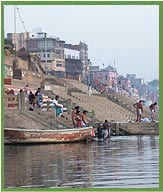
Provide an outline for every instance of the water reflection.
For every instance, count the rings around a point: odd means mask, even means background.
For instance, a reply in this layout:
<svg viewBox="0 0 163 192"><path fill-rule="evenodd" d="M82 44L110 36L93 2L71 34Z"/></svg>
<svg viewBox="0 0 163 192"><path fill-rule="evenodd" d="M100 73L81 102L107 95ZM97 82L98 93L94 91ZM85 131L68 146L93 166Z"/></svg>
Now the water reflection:
<svg viewBox="0 0 163 192"><path fill-rule="evenodd" d="M128 137L112 137L110 141L102 142L94 142L86 144L82 143L70 144L37 145L23 146L5 146L5 163L4 167L5 173L5 187L36 187L43 188L41 187L52 188L60 187L62 188L66 187L75 188L117 188L115 187L124 188L150 188L159 187L159 140L158 136L132 136Z"/></svg>

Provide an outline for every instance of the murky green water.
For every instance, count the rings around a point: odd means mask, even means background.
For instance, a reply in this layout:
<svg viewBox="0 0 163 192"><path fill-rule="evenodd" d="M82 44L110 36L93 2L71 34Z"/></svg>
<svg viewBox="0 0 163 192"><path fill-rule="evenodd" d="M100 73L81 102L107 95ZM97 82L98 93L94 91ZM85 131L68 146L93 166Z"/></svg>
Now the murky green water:
<svg viewBox="0 0 163 192"><path fill-rule="evenodd" d="M159 136L125 136L123 137L112 137L108 143L108 141L102 142L93 142L85 144L83 143L61 144L18 146L5 146L4 151L5 152L4 157L5 163L4 168L5 174L5 187L42 188L159 188Z"/></svg>

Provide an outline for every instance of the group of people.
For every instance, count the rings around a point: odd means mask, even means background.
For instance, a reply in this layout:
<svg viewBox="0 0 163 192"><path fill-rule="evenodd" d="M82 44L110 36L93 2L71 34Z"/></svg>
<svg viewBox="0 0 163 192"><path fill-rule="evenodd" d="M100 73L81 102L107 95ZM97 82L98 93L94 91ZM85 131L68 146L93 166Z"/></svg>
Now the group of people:
<svg viewBox="0 0 163 192"><path fill-rule="evenodd" d="M88 126L87 115L88 111L84 110L81 114L80 109L80 107L79 106L75 106L72 110L72 118L73 126L76 127L84 127Z"/></svg>
<svg viewBox="0 0 163 192"><path fill-rule="evenodd" d="M139 102L135 103L134 106L136 109L137 117L136 118L136 122L141 122L142 121L143 107L142 103L145 102L143 100L139 100ZM156 109L155 108L157 104L157 102L152 103L149 107L149 119L151 122L155 122Z"/></svg>
<svg viewBox="0 0 163 192"><path fill-rule="evenodd" d="M27 101L34 107L36 107L41 108L43 103L43 96L41 92L41 90L40 86L34 94L29 88L27 83L24 88L19 91L20 93L23 92L25 93L26 102ZM79 106L77 106L72 109L72 118L73 126L76 127L84 127L88 126L87 115L88 111L85 110L81 113ZM55 98L52 98L52 109L54 109L56 113L56 116L65 117L63 114L63 105L58 103L59 95L56 95ZM142 121L143 107L143 100L139 100L139 101L133 104L133 105L136 109L136 114L137 114L136 118L136 122L140 122ZM155 122L156 109L155 108L157 104L157 102L154 102L149 106L149 110L150 114L149 121L154 122ZM106 119L103 125L103 134L105 135L109 134L106 132L109 130L108 126L108 122ZM89 83L88 90L88 94L91 95L92 93L92 88L90 84ZM9 91L8 90L7 94L12 95L14 95L14 93L13 89Z"/></svg>
<svg viewBox="0 0 163 192"><path fill-rule="evenodd" d="M26 99L29 103L30 104L34 107L36 107L41 108L43 104L43 96L41 92L41 88L39 87L34 94L29 88L27 84L26 84L24 88L20 90L20 92L24 92L25 94ZM53 97L51 101L52 103L52 108L55 112L56 116L62 117L65 118L65 116L63 114L63 105L58 103L59 95L56 95L54 99ZM32 110L31 107L30 110Z"/></svg>
<svg viewBox="0 0 163 192"><path fill-rule="evenodd" d="M41 107L43 103L43 96L41 92L41 88L39 87L35 92L34 94L29 88L27 83L24 88L19 91L20 92L24 92L25 96L25 100L34 107L36 107L41 108Z"/></svg>
<svg viewBox="0 0 163 192"><path fill-rule="evenodd" d="M34 107L36 107L41 108L43 104L43 96L41 92L41 88L39 87L34 94L29 88L27 84L26 84L24 88L20 90L20 92L24 92L25 93L25 97L26 99L29 103L30 104ZM65 116L63 114L63 105L58 103L59 95L56 95L54 99L53 97L51 101L52 103L52 108L55 112L55 115L61 117L65 118ZM31 107L30 110L32 110Z"/></svg>

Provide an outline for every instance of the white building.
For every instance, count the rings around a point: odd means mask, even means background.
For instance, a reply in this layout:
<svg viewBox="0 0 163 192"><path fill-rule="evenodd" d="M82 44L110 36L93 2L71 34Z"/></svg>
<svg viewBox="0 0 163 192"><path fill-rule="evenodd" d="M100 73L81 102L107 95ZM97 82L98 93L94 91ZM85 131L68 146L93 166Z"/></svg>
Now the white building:
<svg viewBox="0 0 163 192"><path fill-rule="evenodd" d="M79 60L80 58L80 51L72 49L66 48L64 48L65 59L75 59Z"/></svg>

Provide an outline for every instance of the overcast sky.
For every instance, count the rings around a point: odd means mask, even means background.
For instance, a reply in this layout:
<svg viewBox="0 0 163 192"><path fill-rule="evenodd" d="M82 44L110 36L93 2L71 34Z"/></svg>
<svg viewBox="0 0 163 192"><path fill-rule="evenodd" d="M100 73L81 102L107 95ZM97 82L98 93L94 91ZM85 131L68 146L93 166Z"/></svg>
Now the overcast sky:
<svg viewBox="0 0 163 192"><path fill-rule="evenodd" d="M110 64L114 66L114 59L115 61L115 67L117 68L118 74L126 76L127 73L132 73L136 74L138 78L145 78L145 82L160 78L159 77L159 6L153 5L103 5L88 5L76 5L45 5L38 6L36 5L24 6L17 6L25 26L28 32L32 32L34 27L35 28L41 27L43 31L47 32L48 36L56 36L70 44L78 44L80 40L85 42L88 46L89 50L88 54L91 61L92 61L92 65L98 65L103 69L103 62L105 68ZM14 32L14 7L6 4L4 14L4 27L5 33ZM25 32L17 11L17 27L16 32Z"/></svg>

